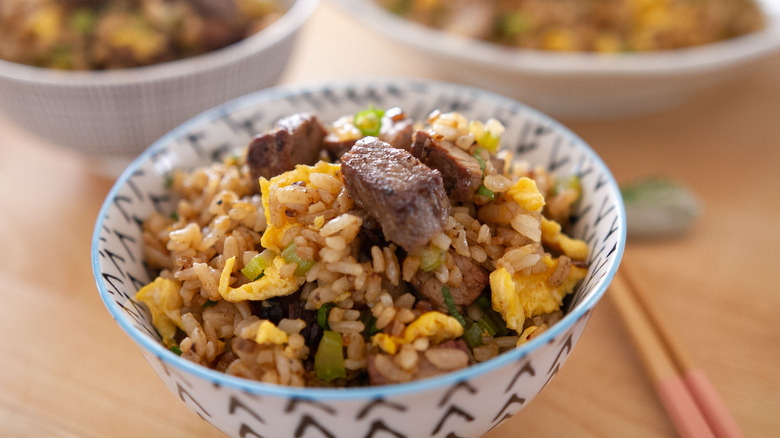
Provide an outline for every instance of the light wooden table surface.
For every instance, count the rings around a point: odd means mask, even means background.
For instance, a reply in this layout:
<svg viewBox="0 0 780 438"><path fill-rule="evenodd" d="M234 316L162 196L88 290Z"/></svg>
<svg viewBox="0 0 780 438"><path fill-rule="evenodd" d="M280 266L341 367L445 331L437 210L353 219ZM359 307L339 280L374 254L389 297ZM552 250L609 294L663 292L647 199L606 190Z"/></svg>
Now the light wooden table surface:
<svg viewBox="0 0 780 438"><path fill-rule="evenodd" d="M626 257L642 281L646 282L696 360L707 373L748 437L780 436L780 230L780 168L780 55L759 65L749 76L670 111L635 118L609 121L563 121L597 150L621 183L659 173L688 184L703 200L706 209L695 230L682 240L629 243ZM218 437L223 435L191 412L167 390L141 356L135 344L114 323L100 301L91 272L90 244L95 216L113 181L93 174L84 158L37 139L0 118L0 249L0 437L144 437L183 436ZM575 352L550 385L520 413L488 434L487 438L523 436L552 437L645 437L674 436L675 432L640 365L639 359L609 299L600 302ZM372 74L436 77L432 67L354 22L325 2L301 35L296 55L283 81ZM363 54L363 60L355 63L353 53Z"/></svg>

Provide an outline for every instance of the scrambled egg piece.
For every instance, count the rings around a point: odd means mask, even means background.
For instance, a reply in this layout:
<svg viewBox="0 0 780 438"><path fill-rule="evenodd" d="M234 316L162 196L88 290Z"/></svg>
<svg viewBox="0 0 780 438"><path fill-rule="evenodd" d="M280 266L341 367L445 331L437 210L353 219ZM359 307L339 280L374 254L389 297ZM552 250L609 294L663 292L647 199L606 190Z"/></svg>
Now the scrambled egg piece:
<svg viewBox="0 0 780 438"><path fill-rule="evenodd" d="M226 261L225 266L221 274L218 288L219 292L223 299L230 302L235 302L249 300L265 300L273 297L289 295L297 290L305 281L305 277L298 276L294 276L287 278L282 278L279 271L282 266L286 264L285 260L281 256L277 256L272 262L264 271L264 276L252 282L243 285L237 288L233 288L229 286L230 275L235 264L235 257L232 257Z"/></svg>
<svg viewBox="0 0 780 438"><path fill-rule="evenodd" d="M553 312L559 310L563 299L566 295L572 292L578 281L585 277L587 270L576 266L571 266L568 275L560 286L553 286L547 281L557 268L558 260L545 256L543 260L548 267L544 272L537 274L525 275L521 272L516 272L513 276L505 268L500 268L491 273L489 278L492 294L492 307L500 313L506 322L508 327L522 334L525 319L531 317Z"/></svg>
<svg viewBox="0 0 780 438"><path fill-rule="evenodd" d="M542 231L542 241L544 244L561 251L573 260L585 261L588 254L588 249L587 244L583 241L578 239L574 239L562 233L560 224L552 220L542 217L541 227Z"/></svg>
<svg viewBox="0 0 780 438"><path fill-rule="evenodd" d="M404 341L408 343L412 343L417 339L424 337L428 337L437 342L450 338L457 338L463 334L463 326L454 318L437 311L430 311L423 314L409 324L406 328L403 335Z"/></svg>
<svg viewBox="0 0 780 438"><path fill-rule="evenodd" d="M260 326L258 328L255 340L256 344L269 344L282 345L288 342L288 334L277 327L270 321L265 320L261 322Z"/></svg>
<svg viewBox="0 0 780 438"><path fill-rule="evenodd" d="M431 339L435 342L440 342L446 339L457 338L463 334L463 326L454 318L437 311L430 311L423 314L409 324L406 328L402 337L393 336L383 333L378 333L372 337L372 343L386 352L391 355L395 354L400 346L404 344L409 344L420 338L427 337Z"/></svg>
<svg viewBox="0 0 780 438"><path fill-rule="evenodd" d="M537 326L529 326L520 334L516 343L516 346L520 346L522 344L527 342L532 334L538 330L540 328Z"/></svg>
<svg viewBox="0 0 780 438"><path fill-rule="evenodd" d="M308 186L311 186L310 177L311 173L321 173L340 178L340 165L328 163L320 161L315 166L297 165L295 169L273 177L269 180L263 177L259 179L261 189L262 201L266 219L268 225L261 239L261 245L265 248L271 249L280 252L283 248L281 241L285 231L291 227L294 223L289 221L284 217L284 224L272 224L270 213L269 199L271 191L279 188L288 186L294 183L301 182Z"/></svg>
<svg viewBox="0 0 780 438"><path fill-rule="evenodd" d="M508 189L506 193L509 199L513 200L523 208L528 211L541 211L545 204L544 196L540 193L534 180L527 177L521 177L513 186Z"/></svg>
<svg viewBox="0 0 780 438"><path fill-rule="evenodd" d="M372 344L378 347L390 355L394 355L397 351L399 346L406 343L404 339L400 337L390 335L380 332L372 337Z"/></svg>
<svg viewBox="0 0 780 438"><path fill-rule="evenodd" d="M152 282L148 284L139 290L136 295L136 300L143 302L149 309L152 315L153 320L153 324L163 339L163 343L167 346L176 344L174 339L177 327L183 330L180 311L183 301L179 293L182 285L177 281L161 277L158 277Z"/></svg>

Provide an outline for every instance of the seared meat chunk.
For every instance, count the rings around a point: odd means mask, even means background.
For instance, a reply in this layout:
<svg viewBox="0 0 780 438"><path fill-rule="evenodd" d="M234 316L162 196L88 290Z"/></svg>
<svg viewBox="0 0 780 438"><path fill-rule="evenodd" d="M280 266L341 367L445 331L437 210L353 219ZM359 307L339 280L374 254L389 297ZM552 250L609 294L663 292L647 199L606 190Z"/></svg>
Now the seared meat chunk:
<svg viewBox="0 0 780 438"><path fill-rule="evenodd" d="M428 166L441 172L445 188L451 200L458 202L463 202L471 200L482 182L483 173L477 160L472 156L449 141L436 139L426 132L417 130L411 149L412 154Z"/></svg>
<svg viewBox="0 0 780 438"><path fill-rule="evenodd" d="M350 151L342 156L341 161L345 184L349 195L360 206L379 222L384 236L387 240L395 243L407 251L411 251L425 244L436 234L441 232L448 216L450 205L446 195L440 173L424 165L407 151L394 148L374 137L367 137L358 141Z"/></svg>
<svg viewBox="0 0 780 438"><path fill-rule="evenodd" d="M414 121L403 113L401 109L396 107L388 110L382 119L382 124L380 132L379 139L388 143L394 147L399 149L410 150L412 143L414 128L413 129Z"/></svg>
<svg viewBox="0 0 780 438"><path fill-rule="evenodd" d="M478 265L469 257L453 254L455 264L461 272L462 276L462 282L458 287L448 286L450 290L451 295L456 306L468 306L476 299L489 283L489 275L487 270ZM412 277L411 282L420 294L425 297L439 310L447 312L447 309L442 292L442 287L445 285L439 281L432 272L427 272L420 270Z"/></svg>
<svg viewBox="0 0 780 438"><path fill-rule="evenodd" d="M323 145L325 130L314 114L300 113L279 120L276 127L273 131L256 136L250 143L247 153L247 163L254 179L261 177L270 178L292 169L298 164L304 164L311 165L316 163Z"/></svg>

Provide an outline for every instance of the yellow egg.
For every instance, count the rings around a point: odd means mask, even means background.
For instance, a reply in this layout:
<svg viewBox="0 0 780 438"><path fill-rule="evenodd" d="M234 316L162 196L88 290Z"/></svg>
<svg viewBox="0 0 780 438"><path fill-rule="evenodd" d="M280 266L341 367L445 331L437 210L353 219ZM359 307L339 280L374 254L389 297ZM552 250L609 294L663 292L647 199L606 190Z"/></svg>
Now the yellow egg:
<svg viewBox="0 0 780 438"><path fill-rule="evenodd" d="M454 318L437 311L430 311L423 314L408 325L404 331L403 338L406 343L411 343L420 338L425 337L429 337L435 342L440 342L445 339L456 338L463 334L463 326Z"/></svg>
<svg viewBox="0 0 780 438"><path fill-rule="evenodd" d="M493 309L500 313L504 319L508 328L518 331L521 331L525 318L525 313L520 303L511 274L505 268L499 268L490 274L489 279L491 290L491 300Z"/></svg>
<svg viewBox="0 0 780 438"><path fill-rule="evenodd" d="M561 225L552 220L542 217L542 222L541 226L542 232L542 241L544 244L554 248L562 252L573 260L582 261L586 261L588 254L588 248L586 242L581 240L572 238L561 232Z"/></svg>
<svg viewBox="0 0 780 438"><path fill-rule="evenodd" d="M311 186L310 175L313 173L321 173L340 178L340 165L328 163L321 161L313 166L301 165L297 165L294 170L286 172L274 177L269 180L262 177L258 180L261 188L262 202L266 219L268 225L261 239L261 245L265 248L271 249L280 252L283 248L281 241L285 231L295 223L284 216L281 224L273 224L271 218L269 201L271 191L297 183L302 182L307 186Z"/></svg>
<svg viewBox="0 0 780 438"><path fill-rule="evenodd" d="M394 355L397 351L400 345L401 345L407 342L402 338L390 335L381 332L376 334L371 338L372 344L376 346L391 355Z"/></svg>
<svg viewBox="0 0 780 438"><path fill-rule="evenodd" d="M288 335L283 331L277 327L270 321L265 320L261 322L260 326L258 328L255 340L256 344L269 344L282 345L288 342Z"/></svg>
<svg viewBox="0 0 780 438"><path fill-rule="evenodd" d="M176 344L174 340L177 327L183 330L180 311L183 304L183 301L179 293L182 285L177 281L161 277L158 277L152 282L140 289L136 294L136 299L146 305L152 314L153 324L163 339L164 344L168 346Z"/></svg>
<svg viewBox="0 0 780 438"><path fill-rule="evenodd" d="M528 341L530 336L539 329L538 328L537 326L529 326L520 334L516 343L516 346L519 346Z"/></svg>
<svg viewBox="0 0 780 438"><path fill-rule="evenodd" d="M553 286L547 281L557 268L558 260L546 256L543 260L548 268L542 273L527 275L517 271L513 276L505 268L500 268L491 273L489 278L491 289L492 305L494 309L501 314L508 327L520 333L523 333L523 326L526 318L554 312L560 309L564 297L573 291L575 286L587 273L586 269L575 266L571 266L568 274L560 286Z"/></svg>
<svg viewBox="0 0 780 438"><path fill-rule="evenodd" d="M218 290L223 299L230 302L236 302L250 300L265 300L274 297L289 295L297 290L305 281L305 277L299 276L293 276L286 278L282 278L279 269L286 264L285 260L278 255L264 271L264 276L252 282L243 285L237 288L233 288L229 286L230 275L235 264L235 257L231 257L226 262L220 277Z"/></svg>
<svg viewBox="0 0 780 438"><path fill-rule="evenodd" d="M544 196L538 190L536 183L533 179L526 177L521 177L514 185L507 190L507 195L519 205L527 211L541 211L545 204Z"/></svg>

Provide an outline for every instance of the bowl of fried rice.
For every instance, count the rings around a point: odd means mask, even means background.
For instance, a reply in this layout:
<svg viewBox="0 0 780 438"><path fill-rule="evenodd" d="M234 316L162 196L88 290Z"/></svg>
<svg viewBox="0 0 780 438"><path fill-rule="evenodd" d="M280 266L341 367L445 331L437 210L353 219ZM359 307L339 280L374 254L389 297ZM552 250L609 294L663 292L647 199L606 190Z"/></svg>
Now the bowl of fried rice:
<svg viewBox="0 0 780 438"><path fill-rule="evenodd" d="M19 125L56 145L72 149L90 158L114 176L151 143L177 125L214 105L275 84L287 64L298 32L318 5L318 0L229 0L223 1L143 0L137 1L115 0L99 1L7 0L0 7L0 112Z"/></svg>
<svg viewBox="0 0 780 438"><path fill-rule="evenodd" d="M111 316L134 341L164 384L194 412L230 436L304 436L315 432L327 436L370 436L382 432L398 436L480 436L520 410L536 396L567 360L620 263L626 236L625 213L617 183L598 155L577 136L549 117L510 98L458 84L405 78L358 78L270 88L230 101L187 121L154 143L121 174L101 208L92 240L92 265L99 293Z"/></svg>
<svg viewBox="0 0 780 438"><path fill-rule="evenodd" d="M641 114L672 107L747 73L764 58L780 49L780 5L772 0L609 0L446 1L442 0L336 0L342 11L372 32L376 32L417 54L421 63L434 59L442 78L488 89L520 100L556 117L603 118Z"/></svg>

